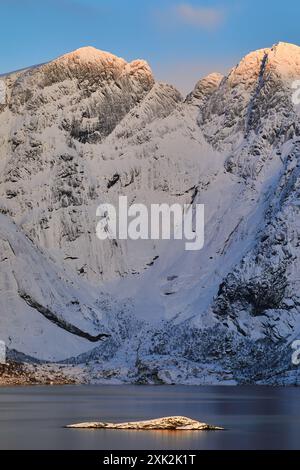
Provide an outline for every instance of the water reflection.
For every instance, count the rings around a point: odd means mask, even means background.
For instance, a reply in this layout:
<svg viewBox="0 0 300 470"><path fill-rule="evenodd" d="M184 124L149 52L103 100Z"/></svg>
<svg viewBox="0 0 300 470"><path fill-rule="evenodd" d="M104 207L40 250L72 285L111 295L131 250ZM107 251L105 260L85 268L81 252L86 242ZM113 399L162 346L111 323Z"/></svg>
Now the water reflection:
<svg viewBox="0 0 300 470"><path fill-rule="evenodd" d="M0 449L181 449L296 449L300 448L299 436L300 430L300 388L239 387L203 387L165 386L161 387L131 386L69 386L63 387L0 388ZM167 431L74 430L62 428L67 424L92 420L119 422L158 418L172 415L182 415L224 427L226 431L217 432Z"/></svg>

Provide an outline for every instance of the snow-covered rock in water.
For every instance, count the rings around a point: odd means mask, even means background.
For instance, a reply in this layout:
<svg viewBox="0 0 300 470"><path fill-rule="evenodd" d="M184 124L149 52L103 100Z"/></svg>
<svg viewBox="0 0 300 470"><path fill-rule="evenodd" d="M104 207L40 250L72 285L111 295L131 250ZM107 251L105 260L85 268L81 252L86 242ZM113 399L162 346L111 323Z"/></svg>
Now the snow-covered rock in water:
<svg viewBox="0 0 300 470"><path fill-rule="evenodd" d="M179 416L174 416L144 421L121 423L112 423L98 422L82 423L66 426L67 428L80 429L112 429L135 430L161 430L184 431L210 431L223 430L223 428L214 426L188 418Z"/></svg>
<svg viewBox="0 0 300 470"><path fill-rule="evenodd" d="M214 73L200 80L185 100L172 85L156 82L147 63L140 60L129 63L108 53L91 48L83 48L43 65L5 76L6 102L0 106L0 267L0 339L6 341L11 354L48 361L59 360L85 365L86 379L94 382L108 380L141 383L216 383L229 384L250 382L269 383L296 383L300 372L291 363L291 343L300 336L299 178L300 152L299 111L293 102L293 82L300 76L300 47L280 42L275 46L250 53L225 77ZM128 203L205 203L205 246L201 252L187 252L183 241L137 240L108 240L101 242L96 237L96 209L103 201L117 205L119 195L128 196Z"/></svg>

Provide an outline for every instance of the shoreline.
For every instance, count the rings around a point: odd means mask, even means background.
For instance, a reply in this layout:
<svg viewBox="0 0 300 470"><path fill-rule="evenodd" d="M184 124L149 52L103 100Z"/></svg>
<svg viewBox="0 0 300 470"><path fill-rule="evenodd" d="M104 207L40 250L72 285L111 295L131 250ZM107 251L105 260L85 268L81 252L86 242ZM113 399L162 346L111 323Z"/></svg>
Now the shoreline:
<svg viewBox="0 0 300 470"><path fill-rule="evenodd" d="M14 361L9 361L5 364L0 364L0 389L6 387L45 386L82 385L112 385L119 386L126 385L139 386L143 385L148 386L184 386L189 387L193 386L202 387L210 386L217 387L225 387L230 388L251 386L255 387L284 388L299 388L300 382L296 382L287 380L275 378L264 382L260 381L252 383L230 383L226 382L204 383L171 383L150 383L131 382L114 377L109 378L101 376L96 377L90 374L89 366L71 365L50 363L46 364L38 364L22 363Z"/></svg>
<svg viewBox="0 0 300 470"><path fill-rule="evenodd" d="M10 361L5 364L0 364L0 388L5 387L39 386L44 386L72 385L81 384L81 382L77 380L69 374L64 370L64 366L59 366L55 367L52 365L38 365L40 366L25 363L21 363Z"/></svg>

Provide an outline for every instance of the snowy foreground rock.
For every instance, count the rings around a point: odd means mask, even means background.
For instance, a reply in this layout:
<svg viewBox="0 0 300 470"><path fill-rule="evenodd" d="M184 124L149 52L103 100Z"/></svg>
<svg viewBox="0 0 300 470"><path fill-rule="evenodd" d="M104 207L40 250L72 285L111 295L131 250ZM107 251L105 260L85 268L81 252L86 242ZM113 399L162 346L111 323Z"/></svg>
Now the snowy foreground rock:
<svg viewBox="0 0 300 470"><path fill-rule="evenodd" d="M142 421L122 423L113 423L95 422L75 424L66 426L67 428L84 429L108 429L131 430L159 430L182 431L212 431L223 430L223 428L214 426L184 417L178 416L168 417L157 419Z"/></svg>
<svg viewBox="0 0 300 470"><path fill-rule="evenodd" d="M156 82L148 64L142 59L129 63L108 53L89 47L80 49L44 65L0 77L6 98L0 106L0 340L6 342L8 360L32 363L37 368L49 363L68 371L69 378L91 383L188 384L237 384L241 383L296 384L300 382L300 369L292 364L292 343L300 337L300 136L299 106L294 99L294 82L300 79L300 47L280 42L275 46L250 53L225 77L215 73L199 81L186 99L171 85ZM98 240L96 236L96 209L103 201L117 205L119 195L128 196L128 203L205 203L205 248L198 252L186 252L181 241L155 241Z"/></svg>

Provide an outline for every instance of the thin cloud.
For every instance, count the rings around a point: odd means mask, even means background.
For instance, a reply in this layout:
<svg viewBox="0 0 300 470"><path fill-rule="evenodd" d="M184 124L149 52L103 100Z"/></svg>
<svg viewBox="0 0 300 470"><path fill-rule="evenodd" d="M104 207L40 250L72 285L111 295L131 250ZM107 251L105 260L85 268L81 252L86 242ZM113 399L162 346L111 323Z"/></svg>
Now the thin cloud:
<svg viewBox="0 0 300 470"><path fill-rule="evenodd" d="M224 23L226 18L225 11L222 7L198 7L187 3L183 3L174 7L174 11L176 19L182 23L200 28L202 29L211 30L215 29L219 27Z"/></svg>

